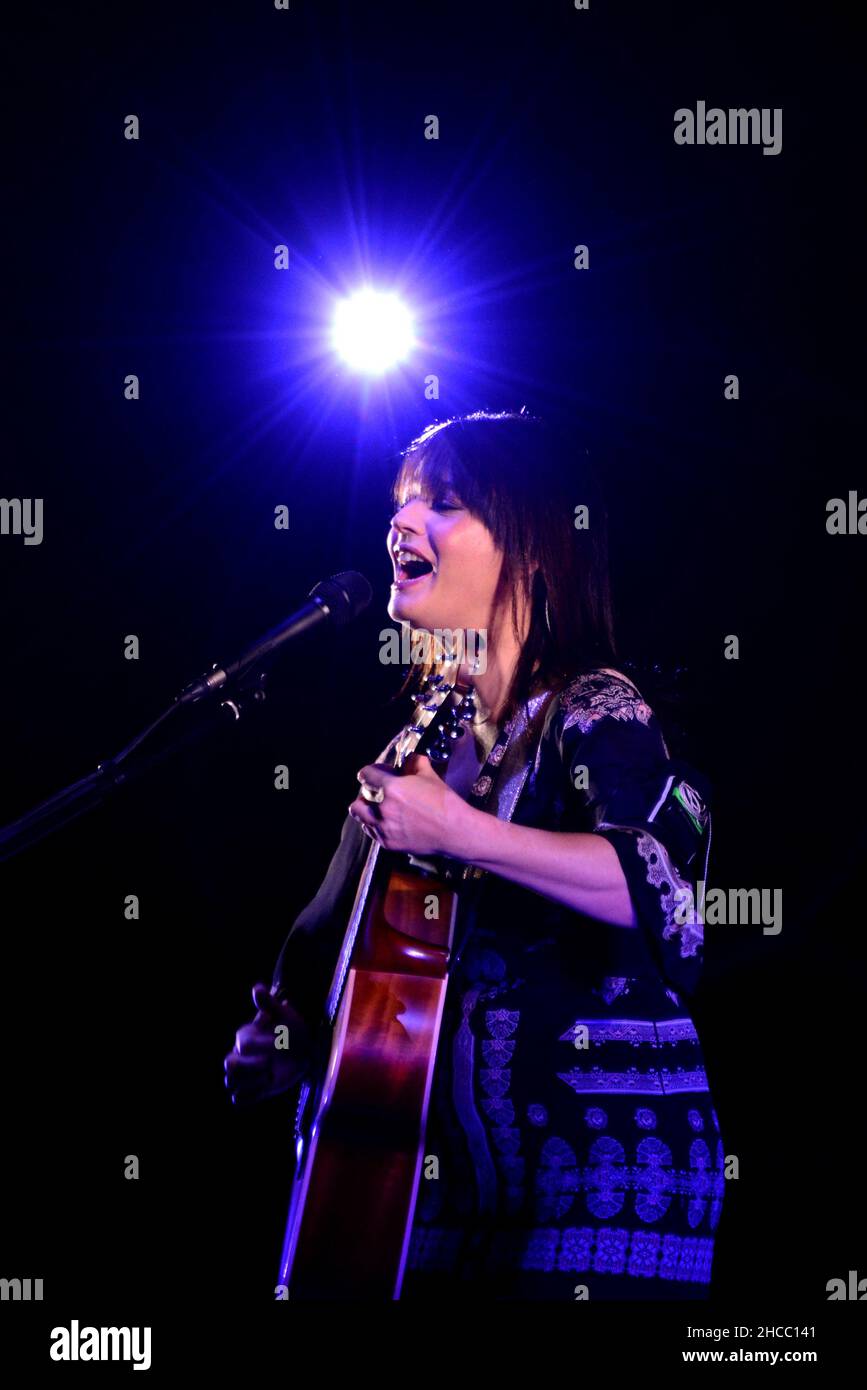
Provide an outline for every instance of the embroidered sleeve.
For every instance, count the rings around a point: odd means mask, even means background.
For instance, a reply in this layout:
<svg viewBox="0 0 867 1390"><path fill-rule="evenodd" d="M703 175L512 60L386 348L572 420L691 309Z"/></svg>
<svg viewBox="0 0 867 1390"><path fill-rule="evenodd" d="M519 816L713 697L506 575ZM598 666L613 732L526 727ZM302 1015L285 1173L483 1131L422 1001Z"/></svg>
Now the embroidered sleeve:
<svg viewBox="0 0 867 1390"><path fill-rule="evenodd" d="M703 933L698 882L705 877L710 828L707 782L692 767L670 757L657 718L630 681L615 673L592 672L575 680L562 694L556 727L560 750L570 782L567 795L579 798L579 808L589 830L608 839L618 854L638 920L665 977L675 988L691 994L698 983L702 961Z"/></svg>

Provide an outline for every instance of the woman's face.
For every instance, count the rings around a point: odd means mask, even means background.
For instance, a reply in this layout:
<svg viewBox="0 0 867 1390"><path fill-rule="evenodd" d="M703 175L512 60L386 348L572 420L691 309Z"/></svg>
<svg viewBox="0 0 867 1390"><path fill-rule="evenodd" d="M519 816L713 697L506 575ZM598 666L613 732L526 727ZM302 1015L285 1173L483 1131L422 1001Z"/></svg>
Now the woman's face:
<svg viewBox="0 0 867 1390"><path fill-rule="evenodd" d="M420 495L410 496L393 516L387 542L395 574L387 612L395 621L407 621L413 628L432 632L438 629L487 631L492 627L493 602L504 556L483 522L468 512L455 493L446 489L434 496Z"/></svg>

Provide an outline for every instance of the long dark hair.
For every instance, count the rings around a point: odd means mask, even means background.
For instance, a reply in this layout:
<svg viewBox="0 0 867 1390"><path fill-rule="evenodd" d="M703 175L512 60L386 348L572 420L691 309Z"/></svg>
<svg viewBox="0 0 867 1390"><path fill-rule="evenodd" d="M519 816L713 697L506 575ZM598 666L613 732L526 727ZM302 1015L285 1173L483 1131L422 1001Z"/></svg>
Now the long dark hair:
<svg viewBox="0 0 867 1390"><path fill-rule="evenodd" d="M519 642L519 604L522 593L529 607L530 622L503 713L506 719L538 689L559 689L581 671L617 661L608 563L607 520L601 489L587 453L571 429L522 411L518 412L478 412L432 424L403 451L392 495L397 509L416 492L430 497L450 488L490 532L505 556L494 601L495 613L502 614L504 600L511 594L511 622ZM415 664L401 691L413 691L432 667L430 662ZM578 507L587 507L587 527L576 527Z"/></svg>

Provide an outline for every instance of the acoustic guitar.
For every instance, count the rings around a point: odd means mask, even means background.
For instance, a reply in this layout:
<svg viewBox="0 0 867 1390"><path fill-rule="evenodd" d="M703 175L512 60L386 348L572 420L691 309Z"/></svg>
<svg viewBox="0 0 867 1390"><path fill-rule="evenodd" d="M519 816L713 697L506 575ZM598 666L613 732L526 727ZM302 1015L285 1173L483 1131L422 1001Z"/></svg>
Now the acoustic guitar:
<svg viewBox="0 0 867 1390"><path fill-rule="evenodd" d="M420 860L384 851L371 842L326 1003L324 1023L314 1053L320 1059L300 1089L295 1129L296 1164L277 1295L306 1300L376 1300L399 1299L424 1155L424 1137L456 919L457 889ZM425 754L442 764L475 711L471 693L456 689L457 660L426 680L420 701L396 745L394 769L405 774L410 757Z"/></svg>

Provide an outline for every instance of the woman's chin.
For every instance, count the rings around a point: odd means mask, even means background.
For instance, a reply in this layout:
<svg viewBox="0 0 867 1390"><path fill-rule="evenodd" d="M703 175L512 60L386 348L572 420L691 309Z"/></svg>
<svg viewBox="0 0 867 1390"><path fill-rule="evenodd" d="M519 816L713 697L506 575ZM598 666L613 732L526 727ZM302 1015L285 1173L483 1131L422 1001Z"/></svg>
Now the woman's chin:
<svg viewBox="0 0 867 1390"><path fill-rule="evenodd" d="M424 605L416 601L406 591L392 590L387 610L390 617L396 621L407 622L420 628L426 627L424 609Z"/></svg>
<svg viewBox="0 0 867 1390"><path fill-rule="evenodd" d="M394 621L407 623L414 629L431 633L453 630L455 625L447 621L442 609L442 605L432 593L415 590L411 587L391 590L387 611L389 615Z"/></svg>
<svg viewBox="0 0 867 1390"><path fill-rule="evenodd" d="M428 625L422 613L413 609L412 605L391 602L388 608L389 615L395 622L408 624L413 630L422 631L428 630Z"/></svg>

